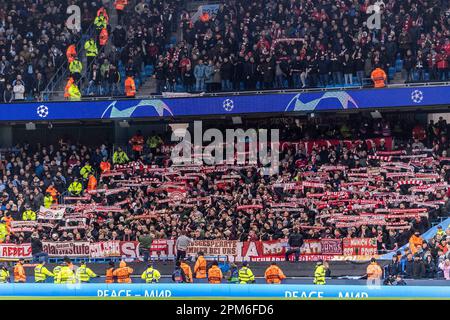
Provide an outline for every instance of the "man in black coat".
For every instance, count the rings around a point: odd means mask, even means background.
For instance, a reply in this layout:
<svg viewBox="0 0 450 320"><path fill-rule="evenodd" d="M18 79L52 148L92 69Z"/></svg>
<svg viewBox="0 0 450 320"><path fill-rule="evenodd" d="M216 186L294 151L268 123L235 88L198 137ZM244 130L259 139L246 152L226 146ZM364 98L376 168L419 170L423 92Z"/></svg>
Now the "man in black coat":
<svg viewBox="0 0 450 320"><path fill-rule="evenodd" d="M299 231L297 227L295 227L289 237L288 243L290 248L286 251L285 256L285 260L289 262L289 259L290 255L295 254L295 261L298 262L300 254L300 250L304 242L302 234Z"/></svg>
<svg viewBox="0 0 450 320"><path fill-rule="evenodd" d="M42 260L46 262L47 262L48 258L48 254L43 251L43 245L41 240L40 240L38 232L34 232L31 236L31 248L32 252L33 262L37 262Z"/></svg>
<svg viewBox="0 0 450 320"><path fill-rule="evenodd" d="M413 269L412 276L413 279L419 279L424 278L426 272L424 263L420 255L418 254L417 253L414 257Z"/></svg>

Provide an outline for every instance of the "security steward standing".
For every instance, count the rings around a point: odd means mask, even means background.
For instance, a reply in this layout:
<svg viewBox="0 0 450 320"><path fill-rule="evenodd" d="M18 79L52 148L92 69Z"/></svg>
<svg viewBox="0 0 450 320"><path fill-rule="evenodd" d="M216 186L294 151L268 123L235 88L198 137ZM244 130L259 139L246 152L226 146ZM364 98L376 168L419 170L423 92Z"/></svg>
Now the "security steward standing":
<svg viewBox="0 0 450 320"><path fill-rule="evenodd" d="M125 261L122 260L119 265L119 268L117 269L113 272L113 276L117 277L117 282L120 283L131 283L131 277L130 277L133 272L133 269L127 266Z"/></svg>
<svg viewBox="0 0 450 320"><path fill-rule="evenodd" d="M46 192L44 199L44 207L46 208L50 208L54 200L53 196L48 192Z"/></svg>
<svg viewBox="0 0 450 320"><path fill-rule="evenodd" d="M78 196L81 194L83 188L81 183L79 182L77 178L74 178L74 180L69 186L68 191L71 195Z"/></svg>
<svg viewBox="0 0 450 320"><path fill-rule="evenodd" d="M36 219L36 212L32 211L29 204L26 204L25 206L26 210L23 212L22 216L22 220L25 221L35 221Z"/></svg>
<svg viewBox="0 0 450 320"><path fill-rule="evenodd" d="M281 269L277 266L276 262L272 262L270 266L266 269L265 274L265 278L267 283L270 284L280 284L282 280L284 280L286 277Z"/></svg>
<svg viewBox="0 0 450 320"><path fill-rule="evenodd" d="M136 94L136 87L135 82L132 76L128 76L126 79L124 84L126 97L129 98L134 98Z"/></svg>
<svg viewBox="0 0 450 320"><path fill-rule="evenodd" d="M14 270L14 282L17 283L25 283L26 281L26 275L24 267L23 268L24 261L23 259L19 259L18 263L15 265Z"/></svg>
<svg viewBox="0 0 450 320"><path fill-rule="evenodd" d="M223 274L221 270L218 266L218 262L213 260L211 268L208 271L208 282L212 284L220 284L223 278Z"/></svg>
<svg viewBox="0 0 450 320"><path fill-rule="evenodd" d="M91 269L86 266L86 262L84 261L83 261L78 269L77 268L76 274L76 278L79 282L83 283L87 283L90 282L90 279L93 278L97 277L97 273L96 275Z"/></svg>
<svg viewBox="0 0 450 320"><path fill-rule="evenodd" d="M47 277L54 277L54 274L48 270L45 266L45 261L40 263L34 268L34 274L35 282L38 283L42 283L46 282Z"/></svg>
<svg viewBox="0 0 450 320"><path fill-rule="evenodd" d="M6 266L4 265L3 264L0 268L0 283L6 283L10 282L10 274Z"/></svg>
<svg viewBox="0 0 450 320"><path fill-rule="evenodd" d="M81 93L76 83L74 82L69 86L68 91L68 100L71 101L80 101L81 99Z"/></svg>
<svg viewBox="0 0 450 320"><path fill-rule="evenodd" d="M149 264L147 269L142 273L141 278L141 279L145 280L146 283L154 283L159 282L159 280L161 276L160 272L158 270L154 269L152 264Z"/></svg>
<svg viewBox="0 0 450 320"><path fill-rule="evenodd" d="M72 284L76 283L76 278L74 273L71 267L70 268L71 262L69 259L65 259L64 265L61 267L60 271L57 276L57 283L62 284Z"/></svg>
<svg viewBox="0 0 450 320"><path fill-rule="evenodd" d="M81 168L80 173L80 174L84 180L87 180L89 177L89 175L94 173L94 171L92 167L89 162L86 162L84 166Z"/></svg>
<svg viewBox="0 0 450 320"><path fill-rule="evenodd" d="M124 164L130 161L126 153L125 153L119 146L115 152L114 151L113 158L113 164Z"/></svg>
<svg viewBox="0 0 450 320"><path fill-rule="evenodd" d="M192 283L193 281L192 270L191 268L185 261L181 260L180 268L184 271L186 278L186 282L188 283Z"/></svg>
<svg viewBox="0 0 450 320"><path fill-rule="evenodd" d="M79 80L81 78L81 74L83 67L82 62L77 59L74 59L69 65L69 70L75 81Z"/></svg>
<svg viewBox="0 0 450 320"><path fill-rule="evenodd" d="M89 68L92 64L93 60L94 61L98 54L98 49L94 39L93 38L89 38L91 39L87 40L84 46L86 52L87 62L87 67Z"/></svg>
<svg viewBox="0 0 450 320"><path fill-rule="evenodd" d="M253 273L249 267L248 266L248 262L244 260L243 265L239 271L238 278L239 276L239 282L242 284L246 284L253 283L255 282L255 278Z"/></svg>
<svg viewBox="0 0 450 320"><path fill-rule="evenodd" d="M314 273L314 284L320 285L324 285L326 282L325 278L326 276L326 269L324 265L323 264L323 260L319 260L316 265L316 267Z"/></svg>
<svg viewBox="0 0 450 320"><path fill-rule="evenodd" d="M205 279L207 276L207 263L205 257L204 259L204 254L203 252L199 252L198 255L194 268L194 275L196 279Z"/></svg>
<svg viewBox="0 0 450 320"><path fill-rule="evenodd" d="M55 266L53 270L54 279L54 283L59 283L58 280L59 282L58 276L61 271L62 266Z"/></svg>
<svg viewBox="0 0 450 320"><path fill-rule="evenodd" d="M366 271L368 280L380 280L382 277L383 273L382 269L378 263L377 262L375 258L372 258L370 263L367 267Z"/></svg>
<svg viewBox="0 0 450 320"><path fill-rule="evenodd" d="M105 283L114 283L114 278L113 274L115 267L115 265L113 261L111 261L110 260L108 269L106 270L105 279Z"/></svg>

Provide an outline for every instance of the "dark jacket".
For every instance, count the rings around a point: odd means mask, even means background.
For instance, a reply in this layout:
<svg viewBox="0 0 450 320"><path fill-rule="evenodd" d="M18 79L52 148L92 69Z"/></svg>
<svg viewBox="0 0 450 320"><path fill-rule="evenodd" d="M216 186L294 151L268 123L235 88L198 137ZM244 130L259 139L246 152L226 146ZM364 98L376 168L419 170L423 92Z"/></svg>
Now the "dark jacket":
<svg viewBox="0 0 450 320"><path fill-rule="evenodd" d="M413 272L412 276L415 280L416 279L424 278L426 270L425 271L425 266L422 260L417 260L419 261L414 261L413 266Z"/></svg>
<svg viewBox="0 0 450 320"><path fill-rule="evenodd" d="M303 237L300 233L296 232L298 233L293 232L289 237L289 238L288 242L289 246L294 247L300 247L302 246L304 241L303 242Z"/></svg>
<svg viewBox="0 0 450 320"><path fill-rule="evenodd" d="M396 276L401 273L401 266L400 262L392 262L388 265L387 270L388 277L389 276Z"/></svg>
<svg viewBox="0 0 450 320"><path fill-rule="evenodd" d="M42 241L40 239L36 238L31 238L31 245L32 255L38 254L42 252L43 252L43 248Z"/></svg>
<svg viewBox="0 0 450 320"><path fill-rule="evenodd" d="M404 273L404 277L407 278L412 278L413 274L413 268L414 262L413 260L409 261L407 261L409 260L405 261Z"/></svg>

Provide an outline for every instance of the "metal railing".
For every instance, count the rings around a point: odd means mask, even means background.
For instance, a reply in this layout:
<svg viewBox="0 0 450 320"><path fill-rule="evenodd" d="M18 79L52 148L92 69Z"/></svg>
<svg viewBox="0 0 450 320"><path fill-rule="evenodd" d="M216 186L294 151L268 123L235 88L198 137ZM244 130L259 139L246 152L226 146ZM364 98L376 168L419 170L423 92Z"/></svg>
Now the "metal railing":
<svg viewBox="0 0 450 320"><path fill-rule="evenodd" d="M69 65L67 59L64 59L64 61L49 81L49 82L45 89L41 93L41 100L47 101L51 100L51 96L56 93L60 93L62 91L54 91L60 85L62 81L68 77L69 69ZM80 31L80 38L75 45L79 56L85 51L83 46L84 42L84 35L91 36L94 28L94 22L92 22L87 29L85 34Z"/></svg>
<svg viewBox="0 0 450 320"><path fill-rule="evenodd" d="M207 92L196 93L180 92L165 92L162 94L157 95L153 94L147 95L137 95L135 99L172 98L201 97L212 97L229 96L250 95L273 94L298 93L318 92L331 91L370 89L374 89L372 86L352 86L350 87L316 88L284 89L268 90L239 91ZM426 86L450 86L450 81L445 82L426 82L414 83L392 84L387 85L385 88L402 88ZM81 98L82 101L96 101L107 100L113 97L121 98L124 95L116 96L108 95L110 96L90 96ZM60 93L64 91L54 91L54 93Z"/></svg>

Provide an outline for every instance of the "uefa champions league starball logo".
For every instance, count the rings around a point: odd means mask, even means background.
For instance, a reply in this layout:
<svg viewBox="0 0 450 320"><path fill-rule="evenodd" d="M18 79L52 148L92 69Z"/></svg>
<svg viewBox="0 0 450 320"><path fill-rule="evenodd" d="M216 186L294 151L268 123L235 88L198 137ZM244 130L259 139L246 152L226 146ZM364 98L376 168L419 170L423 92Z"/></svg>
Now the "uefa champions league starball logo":
<svg viewBox="0 0 450 320"><path fill-rule="evenodd" d="M223 101L223 107L226 111L230 111L233 110L234 106L234 104L233 100L229 99L227 99Z"/></svg>
<svg viewBox="0 0 450 320"><path fill-rule="evenodd" d="M38 116L42 118L43 118L47 117L49 112L48 107L44 105L40 105L40 106L36 108L38 109L36 111Z"/></svg>
<svg viewBox="0 0 450 320"><path fill-rule="evenodd" d="M414 90L411 94L411 98L414 103L418 103L422 102L423 98L423 92L419 90Z"/></svg>

